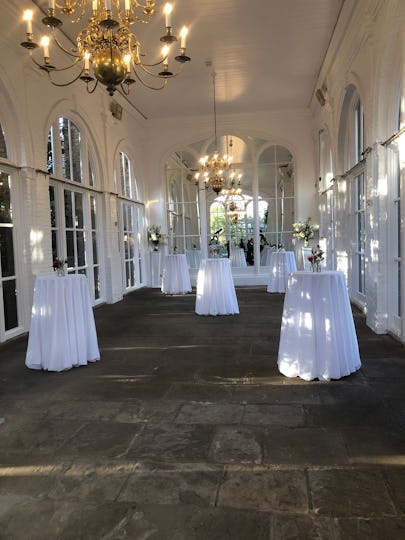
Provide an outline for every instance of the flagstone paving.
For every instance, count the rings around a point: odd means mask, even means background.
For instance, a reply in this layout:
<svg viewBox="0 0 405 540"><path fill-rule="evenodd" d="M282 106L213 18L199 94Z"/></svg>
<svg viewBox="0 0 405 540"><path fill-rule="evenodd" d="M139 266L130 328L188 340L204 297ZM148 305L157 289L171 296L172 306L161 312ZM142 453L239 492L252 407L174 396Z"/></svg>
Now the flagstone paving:
<svg viewBox="0 0 405 540"><path fill-rule="evenodd" d="M362 364L360 371L338 381L323 382L288 379L279 373L276 365L284 295L267 293L265 287L237 287L240 315L203 317L194 314L195 294L165 296L157 289L142 289L127 295L122 302L94 309L101 356L100 362L61 373L36 372L24 367L27 336L0 345L0 540L381 540L405 538L405 352L403 346L388 335L376 335L366 326L363 314L353 308Z"/></svg>

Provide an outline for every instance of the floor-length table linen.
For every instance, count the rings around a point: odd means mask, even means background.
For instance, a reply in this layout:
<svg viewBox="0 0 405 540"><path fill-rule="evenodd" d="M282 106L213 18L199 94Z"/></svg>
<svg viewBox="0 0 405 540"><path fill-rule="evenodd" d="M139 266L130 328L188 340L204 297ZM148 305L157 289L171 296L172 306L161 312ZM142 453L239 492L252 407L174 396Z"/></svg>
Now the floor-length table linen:
<svg viewBox="0 0 405 540"><path fill-rule="evenodd" d="M185 253L187 261L188 267L197 269L199 268L202 257L201 250L193 249L191 250L186 250Z"/></svg>
<svg viewBox="0 0 405 540"><path fill-rule="evenodd" d="M272 254L275 250L275 248L267 245L265 245L261 251L260 256L260 265L263 266L269 266L270 264L271 256Z"/></svg>
<svg viewBox="0 0 405 540"><path fill-rule="evenodd" d="M274 251L271 256L270 261L270 270L267 288L267 292L272 292L283 293L287 290L289 273L297 271L296 261L294 252L290 251L280 251L278 252Z"/></svg>
<svg viewBox="0 0 405 540"><path fill-rule="evenodd" d="M313 272L300 271L290 274L284 302L278 357L278 367L280 372L288 377L299 377L308 381L315 379L323 380L338 379L357 371L361 366L357 338L344 273L335 271Z"/></svg>
<svg viewBox="0 0 405 540"><path fill-rule="evenodd" d="M100 356L92 306L86 276L82 274L73 274L64 276L50 275L37 277L35 281L31 320L25 364L28 368L40 370L61 371L99 360Z"/></svg>
<svg viewBox="0 0 405 540"><path fill-rule="evenodd" d="M245 254L244 250L241 248L231 248L230 253L231 266L236 267L246 267L247 265Z"/></svg>
<svg viewBox="0 0 405 540"><path fill-rule="evenodd" d="M230 259L212 258L214 259L202 259L197 277L197 285L195 311L198 315L230 315L239 313L239 309L231 269Z"/></svg>
<svg viewBox="0 0 405 540"><path fill-rule="evenodd" d="M185 294L191 292L192 290L187 261L185 254L174 254L170 255L165 255L163 267L161 291L166 294Z"/></svg>

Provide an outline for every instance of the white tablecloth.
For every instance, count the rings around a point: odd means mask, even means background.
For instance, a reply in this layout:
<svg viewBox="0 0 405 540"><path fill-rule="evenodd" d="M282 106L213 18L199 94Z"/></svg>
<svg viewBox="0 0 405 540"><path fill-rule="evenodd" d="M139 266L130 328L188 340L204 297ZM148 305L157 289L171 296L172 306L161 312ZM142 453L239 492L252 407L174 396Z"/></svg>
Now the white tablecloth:
<svg viewBox="0 0 405 540"><path fill-rule="evenodd" d="M171 255L166 255L164 261L162 279L161 291L166 294L184 294L192 291L186 256L183 254L175 254Z"/></svg>
<svg viewBox="0 0 405 540"><path fill-rule="evenodd" d="M186 250L185 253L188 265L190 268L194 268L198 269L202 258L201 254L201 250L193 249L191 250Z"/></svg>
<svg viewBox="0 0 405 540"><path fill-rule="evenodd" d="M324 271L319 273L301 271L290 274L284 304L278 358L279 371L287 377L299 377L308 381L317 378L321 380L339 379L356 371L361 367L358 344L345 280L343 272Z"/></svg>
<svg viewBox="0 0 405 540"><path fill-rule="evenodd" d="M231 266L236 267L245 267L247 266L245 254L244 250L241 248L231 248L230 253Z"/></svg>
<svg viewBox="0 0 405 540"><path fill-rule="evenodd" d="M291 251L278 252L274 251L271 256L270 261L270 274L267 288L267 292L275 292L282 293L286 291L288 281L288 277L291 272L297 271L295 256L293 252Z"/></svg>
<svg viewBox="0 0 405 540"><path fill-rule="evenodd" d="M260 254L260 265L263 266L269 266L270 264L271 255L275 252L275 248L265 245L262 250Z"/></svg>
<svg viewBox="0 0 405 540"><path fill-rule="evenodd" d="M42 369L52 371L60 371L65 370L99 360L100 356L94 319L86 276L73 274L61 277L56 275L42 276L36 278L35 284L30 328L26 358L26 366L32 369Z"/></svg>
<svg viewBox="0 0 405 540"><path fill-rule="evenodd" d="M200 315L222 315L239 314L239 309L233 281L231 269L230 259L218 259L203 259L200 266L197 278L197 287L195 312Z"/></svg>

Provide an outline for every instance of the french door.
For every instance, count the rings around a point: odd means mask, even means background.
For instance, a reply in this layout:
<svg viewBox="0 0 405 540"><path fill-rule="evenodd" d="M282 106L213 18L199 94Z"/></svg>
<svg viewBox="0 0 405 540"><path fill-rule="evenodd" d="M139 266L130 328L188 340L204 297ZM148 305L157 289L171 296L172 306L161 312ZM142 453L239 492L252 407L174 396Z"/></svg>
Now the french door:
<svg viewBox="0 0 405 540"><path fill-rule="evenodd" d="M122 200L120 202L121 228L121 256L123 275L123 291L124 293L137 288L145 284L144 250L142 247L142 236L144 217L143 205L136 203Z"/></svg>
<svg viewBox="0 0 405 540"><path fill-rule="evenodd" d="M17 292L18 290L17 283L18 281L17 276L15 250L15 232L13 210L11 182L11 177L9 173L0 169L0 342L4 341L16 333L19 327L19 309Z"/></svg>

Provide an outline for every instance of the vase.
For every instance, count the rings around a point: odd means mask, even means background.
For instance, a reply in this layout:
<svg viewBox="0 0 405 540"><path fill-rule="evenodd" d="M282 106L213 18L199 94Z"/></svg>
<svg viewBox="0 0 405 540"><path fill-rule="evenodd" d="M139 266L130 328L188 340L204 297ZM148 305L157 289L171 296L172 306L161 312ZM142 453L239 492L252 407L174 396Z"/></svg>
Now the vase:
<svg viewBox="0 0 405 540"><path fill-rule="evenodd" d="M312 248L310 247L301 246L302 254L302 262L303 268L305 271L309 271L311 269L310 266L310 262L308 258L308 257L312 255Z"/></svg>

